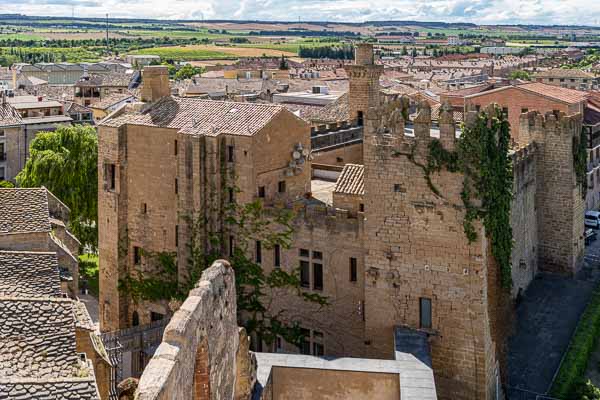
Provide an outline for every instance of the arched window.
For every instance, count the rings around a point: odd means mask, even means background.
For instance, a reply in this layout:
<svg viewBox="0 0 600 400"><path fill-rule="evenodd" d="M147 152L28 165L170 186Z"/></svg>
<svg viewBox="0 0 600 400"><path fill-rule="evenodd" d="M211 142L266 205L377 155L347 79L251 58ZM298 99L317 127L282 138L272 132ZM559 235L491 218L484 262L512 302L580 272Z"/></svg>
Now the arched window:
<svg viewBox="0 0 600 400"><path fill-rule="evenodd" d="M137 311L134 311L132 315L132 326L139 326L139 316Z"/></svg>

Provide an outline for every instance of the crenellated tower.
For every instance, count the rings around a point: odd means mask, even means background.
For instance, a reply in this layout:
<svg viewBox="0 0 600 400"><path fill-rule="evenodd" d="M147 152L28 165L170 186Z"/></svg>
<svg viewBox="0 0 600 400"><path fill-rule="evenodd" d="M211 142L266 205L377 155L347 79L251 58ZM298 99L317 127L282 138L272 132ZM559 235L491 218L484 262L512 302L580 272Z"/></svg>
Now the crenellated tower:
<svg viewBox="0 0 600 400"><path fill-rule="evenodd" d="M375 62L372 44L366 43L356 44L355 53L355 63L346 65L345 64L344 68L349 78L349 107L350 119L358 124L363 126L366 114L370 107L377 107L380 103L380 90L379 79L384 69L383 65L376 65Z"/></svg>
<svg viewBox="0 0 600 400"><path fill-rule="evenodd" d="M477 240L470 243L463 230L465 211L461 198L464 175L444 170L426 175L425 168L431 141L438 140L447 151L455 150L456 128L450 107L443 107L439 120L439 128L432 127L430 106L422 102L413 123L414 130L405 129L404 119L407 114L408 98L402 98L368 110L364 134L365 236L365 335L368 357L385 358L393 354L395 342L391 332L401 329L417 330L428 334L439 399L495 399L500 380L499 351L503 336L498 333L499 306L503 303L497 298L507 294L500 289L499 272L494 261L482 225L476 222Z"/></svg>

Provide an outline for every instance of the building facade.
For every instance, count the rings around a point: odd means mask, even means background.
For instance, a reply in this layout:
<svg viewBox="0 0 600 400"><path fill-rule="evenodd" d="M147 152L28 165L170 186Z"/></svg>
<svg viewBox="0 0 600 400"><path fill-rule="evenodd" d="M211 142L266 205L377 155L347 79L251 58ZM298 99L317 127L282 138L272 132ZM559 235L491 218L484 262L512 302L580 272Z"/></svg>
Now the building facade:
<svg viewBox="0 0 600 400"><path fill-rule="evenodd" d="M185 265L186 250L192 231L181 215L201 215L213 232L227 231L219 211L230 201L245 203L257 199L269 206L295 209L293 244L287 249L262 249L259 242L249 245L265 272L280 267L290 272L298 270L302 291L328 296L328 307L313 307L292 294L275 293L274 310L290 310L305 331L305 342L300 349L279 340L268 351L393 359L396 345L393 332L399 327L428 336L438 396L442 399L494 399L499 395L504 368L504 347L514 298L527 287L538 271L545 270L571 275L578 270L583 254L583 200L573 167L573 138L581 133L581 114L525 112L517 120L519 144L511 154L514 178L511 222L515 244L512 256L512 290L503 289L484 229L477 224L478 240L470 244L463 231L464 207L460 207L463 175L443 171L430 177L443 196L433 193L418 164L426 162L429 143L437 139L447 151L455 148L456 128L452 110L444 106L433 126L429 104L422 102L409 130L404 119L408 98L382 99L378 79L384 68L375 64L370 45L358 46L355 63L346 67L350 81L348 108L353 124L364 127L362 164L346 165L330 194L331 200L323 200L313 193L310 170L310 125L280 106L170 98L166 72L156 67L144 70L143 99L152 105L134 105L103 122L99 129L100 324L105 331L131 326L135 312L141 324L172 313L167 303L135 303L118 289L119 279L132 272L153 273L138 251L176 251L180 265ZM259 338L253 338L254 348L265 349ZM467 121L473 121L478 111L468 111ZM227 180L235 181L236 191L228 190ZM231 234L228 240L244 240Z"/></svg>

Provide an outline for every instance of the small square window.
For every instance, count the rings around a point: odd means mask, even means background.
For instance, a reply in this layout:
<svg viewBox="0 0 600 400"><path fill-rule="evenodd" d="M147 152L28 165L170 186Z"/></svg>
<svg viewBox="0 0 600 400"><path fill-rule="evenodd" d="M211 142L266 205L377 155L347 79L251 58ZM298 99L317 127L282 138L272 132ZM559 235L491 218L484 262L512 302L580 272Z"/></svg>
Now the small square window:
<svg viewBox="0 0 600 400"><path fill-rule="evenodd" d="M311 255L310 254L309 250L305 249L300 249L299 252L299 256L302 257L307 258Z"/></svg>
<svg viewBox="0 0 600 400"><path fill-rule="evenodd" d="M256 241L255 254L255 260L257 264L261 264L262 260L262 250L261 241Z"/></svg>
<svg viewBox="0 0 600 400"><path fill-rule="evenodd" d="M312 255L313 259L323 260L323 256L322 252L318 251L313 251Z"/></svg>
<svg viewBox="0 0 600 400"><path fill-rule="evenodd" d="M265 198L265 188L264 186L260 186L258 189L258 197L261 198Z"/></svg>
<svg viewBox="0 0 600 400"><path fill-rule="evenodd" d="M399 184L394 184L394 192L402 192L402 186Z"/></svg>
<svg viewBox="0 0 600 400"><path fill-rule="evenodd" d="M274 266L276 267L280 267L281 265L281 249L279 244L275 244L274 247Z"/></svg>
<svg viewBox="0 0 600 400"><path fill-rule="evenodd" d="M528 108L522 108L521 111L521 113L527 113L528 112Z"/></svg>
<svg viewBox="0 0 600 400"><path fill-rule="evenodd" d="M278 184L278 192L281 193L285 193L286 191L286 182L284 181L279 181Z"/></svg>
<svg viewBox="0 0 600 400"><path fill-rule="evenodd" d="M359 206L359 210L360 212L364 212L365 210L364 204L362 203L360 203Z"/></svg>

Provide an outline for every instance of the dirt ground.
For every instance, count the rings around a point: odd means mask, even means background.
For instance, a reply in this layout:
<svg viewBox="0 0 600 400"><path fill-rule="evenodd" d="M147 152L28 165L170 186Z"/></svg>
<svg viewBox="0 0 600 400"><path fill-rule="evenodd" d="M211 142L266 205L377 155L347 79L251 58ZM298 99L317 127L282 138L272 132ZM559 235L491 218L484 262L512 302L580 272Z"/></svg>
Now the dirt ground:
<svg viewBox="0 0 600 400"><path fill-rule="evenodd" d="M296 54L284 51L279 50L254 48L236 47L215 46L211 45L194 45L192 46L186 46L185 49L194 49L212 51L230 54L233 56L244 57L259 57L264 54L268 56L281 56L282 54L287 57L291 57L296 56Z"/></svg>

